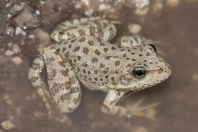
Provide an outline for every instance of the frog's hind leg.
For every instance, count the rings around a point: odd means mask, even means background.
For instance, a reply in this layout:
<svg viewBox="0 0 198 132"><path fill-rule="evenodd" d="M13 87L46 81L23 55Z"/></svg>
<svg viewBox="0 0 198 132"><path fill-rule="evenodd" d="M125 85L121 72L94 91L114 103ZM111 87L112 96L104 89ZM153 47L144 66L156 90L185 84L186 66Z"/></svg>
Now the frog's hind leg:
<svg viewBox="0 0 198 132"><path fill-rule="evenodd" d="M81 98L81 91L79 82L77 78L76 77L71 65L70 64L67 60L63 60L60 56L54 53L54 51L47 50L47 52L44 52L44 58L46 63L47 75L47 79L49 87L49 90L55 102L62 113L69 113L74 111L78 106L80 102Z"/></svg>
<svg viewBox="0 0 198 132"><path fill-rule="evenodd" d="M101 39L105 41L109 41L113 39L115 37L116 33L115 21L107 20L99 17L95 17L93 18L86 18L70 20L59 24L51 34L51 38L57 42L60 42L64 40L67 40L73 37L78 37L84 35L89 36L93 36L97 38Z"/></svg>
<svg viewBox="0 0 198 132"><path fill-rule="evenodd" d="M49 118L50 116L51 118L52 111L49 101L50 96L48 92L45 88L46 86L43 81L40 75L40 72L41 74L43 67L44 69L45 64L43 56L40 55L36 58L35 58L30 69L29 70L28 77L30 80L33 86L36 90L37 94L41 97L42 100L45 105L45 106L48 111Z"/></svg>

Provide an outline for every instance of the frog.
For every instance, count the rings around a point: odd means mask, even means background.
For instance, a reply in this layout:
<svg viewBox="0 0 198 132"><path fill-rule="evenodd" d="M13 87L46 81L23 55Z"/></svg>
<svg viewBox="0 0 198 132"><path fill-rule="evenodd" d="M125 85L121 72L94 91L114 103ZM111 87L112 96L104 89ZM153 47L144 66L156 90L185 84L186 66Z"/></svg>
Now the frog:
<svg viewBox="0 0 198 132"><path fill-rule="evenodd" d="M82 85L91 90L102 91L106 93L105 98L101 107L102 112L109 115L116 115L129 118L133 117L133 113L128 109L122 106L118 105L118 103L123 96L130 92L134 92L149 88L158 84L168 79L171 74L171 67L163 58L159 56L153 43L148 43L146 38L139 35L130 35L121 37L118 42L112 42L112 40L116 35L117 30L115 21L99 17L92 17L90 18L85 18L69 20L61 23L52 31L51 36L54 42L54 43L41 49L38 56L34 60L29 70L28 77L35 88L38 94L42 99L50 115L52 113L50 103L50 101L53 102L61 113L66 114L73 112L76 110L80 103L82 94L81 89ZM43 69L46 69L46 76L47 86L41 76Z"/></svg>

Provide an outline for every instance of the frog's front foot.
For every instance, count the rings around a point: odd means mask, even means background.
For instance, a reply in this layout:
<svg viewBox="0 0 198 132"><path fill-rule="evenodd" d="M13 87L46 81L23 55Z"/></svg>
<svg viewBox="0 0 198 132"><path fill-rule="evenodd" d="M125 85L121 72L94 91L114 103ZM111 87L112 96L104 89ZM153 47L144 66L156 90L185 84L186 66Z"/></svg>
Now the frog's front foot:
<svg viewBox="0 0 198 132"><path fill-rule="evenodd" d="M142 117L147 118L152 120L156 120L156 112L155 107L159 105L159 103L154 103L146 105L144 105L142 104L145 99L143 98L141 99L140 99L136 102L133 104L128 105L130 104L128 104L127 108L130 113L132 113L133 116L131 117Z"/></svg>

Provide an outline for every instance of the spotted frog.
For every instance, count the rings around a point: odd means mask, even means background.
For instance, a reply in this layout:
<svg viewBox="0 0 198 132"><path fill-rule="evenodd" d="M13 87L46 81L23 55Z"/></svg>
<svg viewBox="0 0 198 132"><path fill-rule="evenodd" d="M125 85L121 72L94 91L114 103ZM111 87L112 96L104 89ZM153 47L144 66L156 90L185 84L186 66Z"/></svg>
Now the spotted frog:
<svg viewBox="0 0 198 132"><path fill-rule="evenodd" d="M81 100L81 94L80 82L90 89L103 91L107 93L102 106L101 105L102 112L112 115L118 115L128 117L133 116L133 113L127 108L117 105L118 101L127 93L142 90L156 85L165 80L170 76L171 72L170 66L157 54L155 46L147 42L146 38L139 36L122 36L117 43L109 43L116 36L116 22L98 17L93 18L88 18L76 19L64 22L58 25L52 33L51 38L55 41L54 44L46 47L41 50L39 55L35 58L29 72L28 76L39 95L42 99L50 113L51 110L50 101L54 102L59 110L63 113L69 113L74 111L78 106ZM48 84L46 87L40 75L44 67L46 67L46 76Z"/></svg>

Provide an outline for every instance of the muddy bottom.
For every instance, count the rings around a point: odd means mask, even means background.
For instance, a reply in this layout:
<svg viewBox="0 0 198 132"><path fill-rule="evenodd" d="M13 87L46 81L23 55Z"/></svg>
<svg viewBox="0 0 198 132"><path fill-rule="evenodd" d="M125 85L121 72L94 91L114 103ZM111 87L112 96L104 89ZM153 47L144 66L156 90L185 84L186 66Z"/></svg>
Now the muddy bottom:
<svg viewBox="0 0 198 132"><path fill-rule="evenodd" d="M148 38L161 41L156 46L160 55L168 61L172 68L172 76L166 81L156 86L125 97L121 100L120 105L126 105L131 104L140 99L144 99L143 105L154 103L160 103L149 115L150 118L143 117L133 118L129 120L121 117L111 116L102 113L100 107L105 97L105 93L98 91L90 91L83 87L82 92L83 97L80 105L76 111L68 115L69 120L71 121L72 125L68 125L67 123L61 123L47 119L47 111L39 97L35 91L27 77L27 73L31 63L37 52L35 51L36 43L34 39L29 40L28 38L21 40L24 37L18 36L9 36L4 34L3 32L6 21L0 16L1 27L0 60L0 122L10 119L15 126L10 132L53 132L57 131L62 132L102 132L172 132L196 132L198 129L197 122L198 124L198 94L197 85L198 87L198 58L198 38L197 36L198 32L197 28L198 16L198 2L191 3L183 2L177 7L164 9L157 17L151 14L146 16L141 20L136 20L127 8L120 9L119 14L119 19L122 23L119 27L120 32L124 33L127 29L127 24L136 22L141 22L142 30L140 34ZM22 59L22 64L15 64L13 60L13 56L5 56L4 50L8 49L9 42L17 43L22 51L16 55ZM40 28L49 33L55 24L70 17L63 13L59 13L57 17L57 20L40 26ZM38 8L37 3L31 4L33 8ZM32 32L31 27L27 32L28 34ZM0 127L0 132L7 131ZM72 9L68 9L70 14L72 13ZM45 18L46 21L50 22L49 18ZM8 22L11 26L13 20ZM155 117L151 118L154 112ZM47 17L44 13L42 17Z"/></svg>

